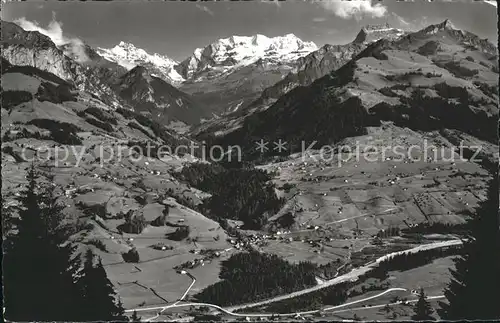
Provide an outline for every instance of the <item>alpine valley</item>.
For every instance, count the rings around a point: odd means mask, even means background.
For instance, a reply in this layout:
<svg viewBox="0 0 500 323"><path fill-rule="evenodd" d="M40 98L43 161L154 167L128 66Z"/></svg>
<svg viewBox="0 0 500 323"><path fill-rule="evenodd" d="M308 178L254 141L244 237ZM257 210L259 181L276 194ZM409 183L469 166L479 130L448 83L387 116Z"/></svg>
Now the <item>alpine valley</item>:
<svg viewBox="0 0 500 323"><path fill-rule="evenodd" d="M457 319L441 311L440 301L452 299L447 289L455 274L455 256L466 254L470 219L477 219L492 195L488 188L498 164L498 47L447 20L415 31L401 30L388 24L364 26L350 43L318 45L290 34L271 38L261 34L221 38L194 50L192 55L179 62L168 57L169 53L152 53L123 41L109 48L91 47L84 39L57 45L53 39L37 31L28 31L13 22L1 21L2 214L8 224L4 224L4 241L21 241L30 196L45 189L53 194L59 218L50 230L62 230L74 254L90 252L104 270L124 315L137 321L296 320L408 320L414 318L415 304L426 304L431 319ZM369 159L345 157L358 149L372 154ZM50 203L40 197L37 211L42 216ZM13 320L38 320L20 315L7 309ZM495 282L479 285L496 295ZM489 245L498 252L500 238L491 238ZM494 317L459 317L458 319L494 319ZM500 267L490 256L492 272ZM167 147L161 156L158 147Z"/></svg>

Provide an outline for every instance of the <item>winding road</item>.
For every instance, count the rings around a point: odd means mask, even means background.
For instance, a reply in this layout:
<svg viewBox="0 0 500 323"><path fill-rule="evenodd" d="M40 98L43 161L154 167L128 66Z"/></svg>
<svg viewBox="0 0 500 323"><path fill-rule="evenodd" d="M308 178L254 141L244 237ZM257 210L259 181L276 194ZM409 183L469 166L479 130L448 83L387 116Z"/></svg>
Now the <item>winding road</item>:
<svg viewBox="0 0 500 323"><path fill-rule="evenodd" d="M384 261L393 256L410 253L414 253L422 251L458 245L462 244L462 240L447 240L418 246L414 248L387 254L361 267L355 269L345 274L326 281L322 284L284 295L282 295L269 299L257 302L238 305L226 308L223 308L217 305L208 303L190 303L178 304L183 300L194 284L196 280L193 276L187 273L193 280L191 284L181 298L173 304L169 305L144 308L139 308L127 310L124 312L161 310L156 316L146 320L150 321L160 316L162 312L170 308L175 308L191 306L205 306L214 308L229 315L243 317L249 316L256 317L283 316L294 316L304 314L311 314L333 310L358 303L373 299L394 291L404 291L407 289L401 288L391 288L379 294L366 298L346 303L321 310L281 314L235 313L235 311L256 307L296 297L329 287L349 280L356 281L362 275L375 268L380 262ZM434 298L442 298L442 296L434 296Z"/></svg>
<svg viewBox="0 0 500 323"><path fill-rule="evenodd" d="M345 274L326 281L322 284L284 295L278 296L267 300L251 303L238 305L226 309L230 311L233 311L260 306L310 293L321 289L336 285L343 282L350 281L348 280L355 281L360 276L375 268L379 263L388 259L394 256L409 253L414 253L426 250L453 246L462 244L462 240L449 240L447 241L442 241L418 246L411 249L404 250L391 253L378 258L375 260L361 267L354 269L348 273Z"/></svg>
<svg viewBox="0 0 500 323"><path fill-rule="evenodd" d="M188 272L186 271L182 271L181 274L185 274L189 276L192 280L191 284L188 287L182 296L173 304L168 306L164 306L158 309L162 309L154 316L143 321L147 322L150 322L154 320L160 316L166 309L173 307L177 307L178 303L184 300L188 293L196 282L196 278ZM137 309L135 309L131 311L137 311ZM130 310L128 310L124 312L130 312Z"/></svg>
<svg viewBox="0 0 500 323"><path fill-rule="evenodd" d="M340 310L332 312L331 314L335 314L345 312L364 310L376 308L382 308L386 306L391 306L398 305L404 303L401 301L397 301L397 302L375 305L370 306L353 308ZM429 300L442 299L446 297L443 295L439 295L437 296L430 296L426 297L426 300ZM405 302L407 303L414 303L418 302L418 299L413 299L415 300L409 300ZM333 309L331 308L325 308L327 309L323 309L323 311L329 311Z"/></svg>
<svg viewBox="0 0 500 323"><path fill-rule="evenodd" d="M315 310L302 312L284 313L234 313L234 312L214 304L206 303L190 303L178 304L179 301L171 305L166 306L162 307L156 307L128 310L124 312L138 311L136 312L158 309L163 310L157 314L154 318L156 318L165 310L169 308L177 308L195 306L204 306L213 308L218 310L226 314L239 317L265 317L278 316L285 317L290 316L305 315L328 311L363 302L377 298L389 293L396 291L407 291L403 288L390 288L390 289L373 296L327 308L323 310ZM145 321L149 321L153 318L151 318Z"/></svg>

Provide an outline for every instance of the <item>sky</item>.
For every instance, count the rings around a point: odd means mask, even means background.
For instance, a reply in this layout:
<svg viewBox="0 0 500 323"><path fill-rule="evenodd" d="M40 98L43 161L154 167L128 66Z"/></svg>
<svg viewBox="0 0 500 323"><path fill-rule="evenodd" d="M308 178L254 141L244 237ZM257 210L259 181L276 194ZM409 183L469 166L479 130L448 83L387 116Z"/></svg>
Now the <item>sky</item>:
<svg viewBox="0 0 500 323"><path fill-rule="evenodd" d="M352 41L363 25L389 22L394 27L410 30L418 30L430 24L438 23L448 19L458 28L470 31L497 44L497 3L493 1L453 0L417 0L400 2L395 0L355 0L351 1L329 0L301 0L275 1L262 0L248 1L134 1L118 0L107 2L48 2L35 0L27 2L10 2L2 3L1 19L16 22L25 29L38 30L62 42L82 40L92 46L111 48L123 40L152 53L158 53L180 61L191 55L196 48L206 46L218 39L234 35L243 36L261 34L271 37L292 33L303 40L315 42L318 47L327 44L343 44Z"/></svg>

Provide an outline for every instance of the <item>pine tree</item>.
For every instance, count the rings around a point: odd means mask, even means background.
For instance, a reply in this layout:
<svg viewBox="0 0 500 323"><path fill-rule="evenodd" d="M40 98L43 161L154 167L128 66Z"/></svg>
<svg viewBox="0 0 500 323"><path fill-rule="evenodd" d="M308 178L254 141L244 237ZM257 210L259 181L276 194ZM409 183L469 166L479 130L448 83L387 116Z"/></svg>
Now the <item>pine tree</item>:
<svg viewBox="0 0 500 323"><path fill-rule="evenodd" d="M133 322L139 322L141 321L141 317L138 316L137 311L134 310L132 315L131 320Z"/></svg>
<svg viewBox="0 0 500 323"><path fill-rule="evenodd" d="M16 234L7 237L8 241L4 246L3 272L4 276L4 296L5 316L8 320L17 321L66 321L71 320L73 288L71 273L68 269L69 265L69 257L73 250L70 246L63 247L59 245L62 235L58 232L55 224L61 217L60 213L61 209L51 191L45 189L36 183L38 175L33 164L27 174L28 185L18 199L20 204L19 219L15 224Z"/></svg>
<svg viewBox="0 0 500 323"><path fill-rule="evenodd" d="M489 185L487 199L481 203L474 217L467 223L469 234L464 241L462 254L454 260L455 268L451 269L452 279L444 293L449 303L441 303L439 313L442 318L448 320L491 320L500 319L499 295L500 291L500 258L499 254L500 246L498 174L494 178Z"/></svg>
<svg viewBox="0 0 500 323"><path fill-rule="evenodd" d="M94 261L95 257L89 248L83 256L83 267L77 275L78 276L76 284L80 294L82 295L81 306L81 311L79 311L77 321L126 321L127 319L124 315L124 311L121 302L116 302L116 295L113 286L107 277L100 258Z"/></svg>
<svg viewBox="0 0 500 323"><path fill-rule="evenodd" d="M13 228L13 224L12 213L9 207L6 205L4 200L3 195L0 195L0 204L2 219L2 235L4 239L11 233L11 229Z"/></svg>
<svg viewBox="0 0 500 323"><path fill-rule="evenodd" d="M419 298L414 308L415 313L412 317L413 320L418 321L427 321L436 320L432 316L432 315L434 311L431 306L429 302L426 299L426 297L423 288L421 288L419 294Z"/></svg>

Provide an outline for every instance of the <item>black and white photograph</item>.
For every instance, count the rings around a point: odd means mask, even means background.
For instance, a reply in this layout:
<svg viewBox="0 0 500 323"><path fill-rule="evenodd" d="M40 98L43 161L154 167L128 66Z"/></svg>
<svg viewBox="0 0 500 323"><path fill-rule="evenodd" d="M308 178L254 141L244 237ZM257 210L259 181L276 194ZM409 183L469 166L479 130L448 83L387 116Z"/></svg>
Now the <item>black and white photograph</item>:
<svg viewBox="0 0 500 323"><path fill-rule="evenodd" d="M1 181L3 318L8 322L207 322L500 321L499 92L498 2L481 0L379 0L127 1L1 1Z"/></svg>

